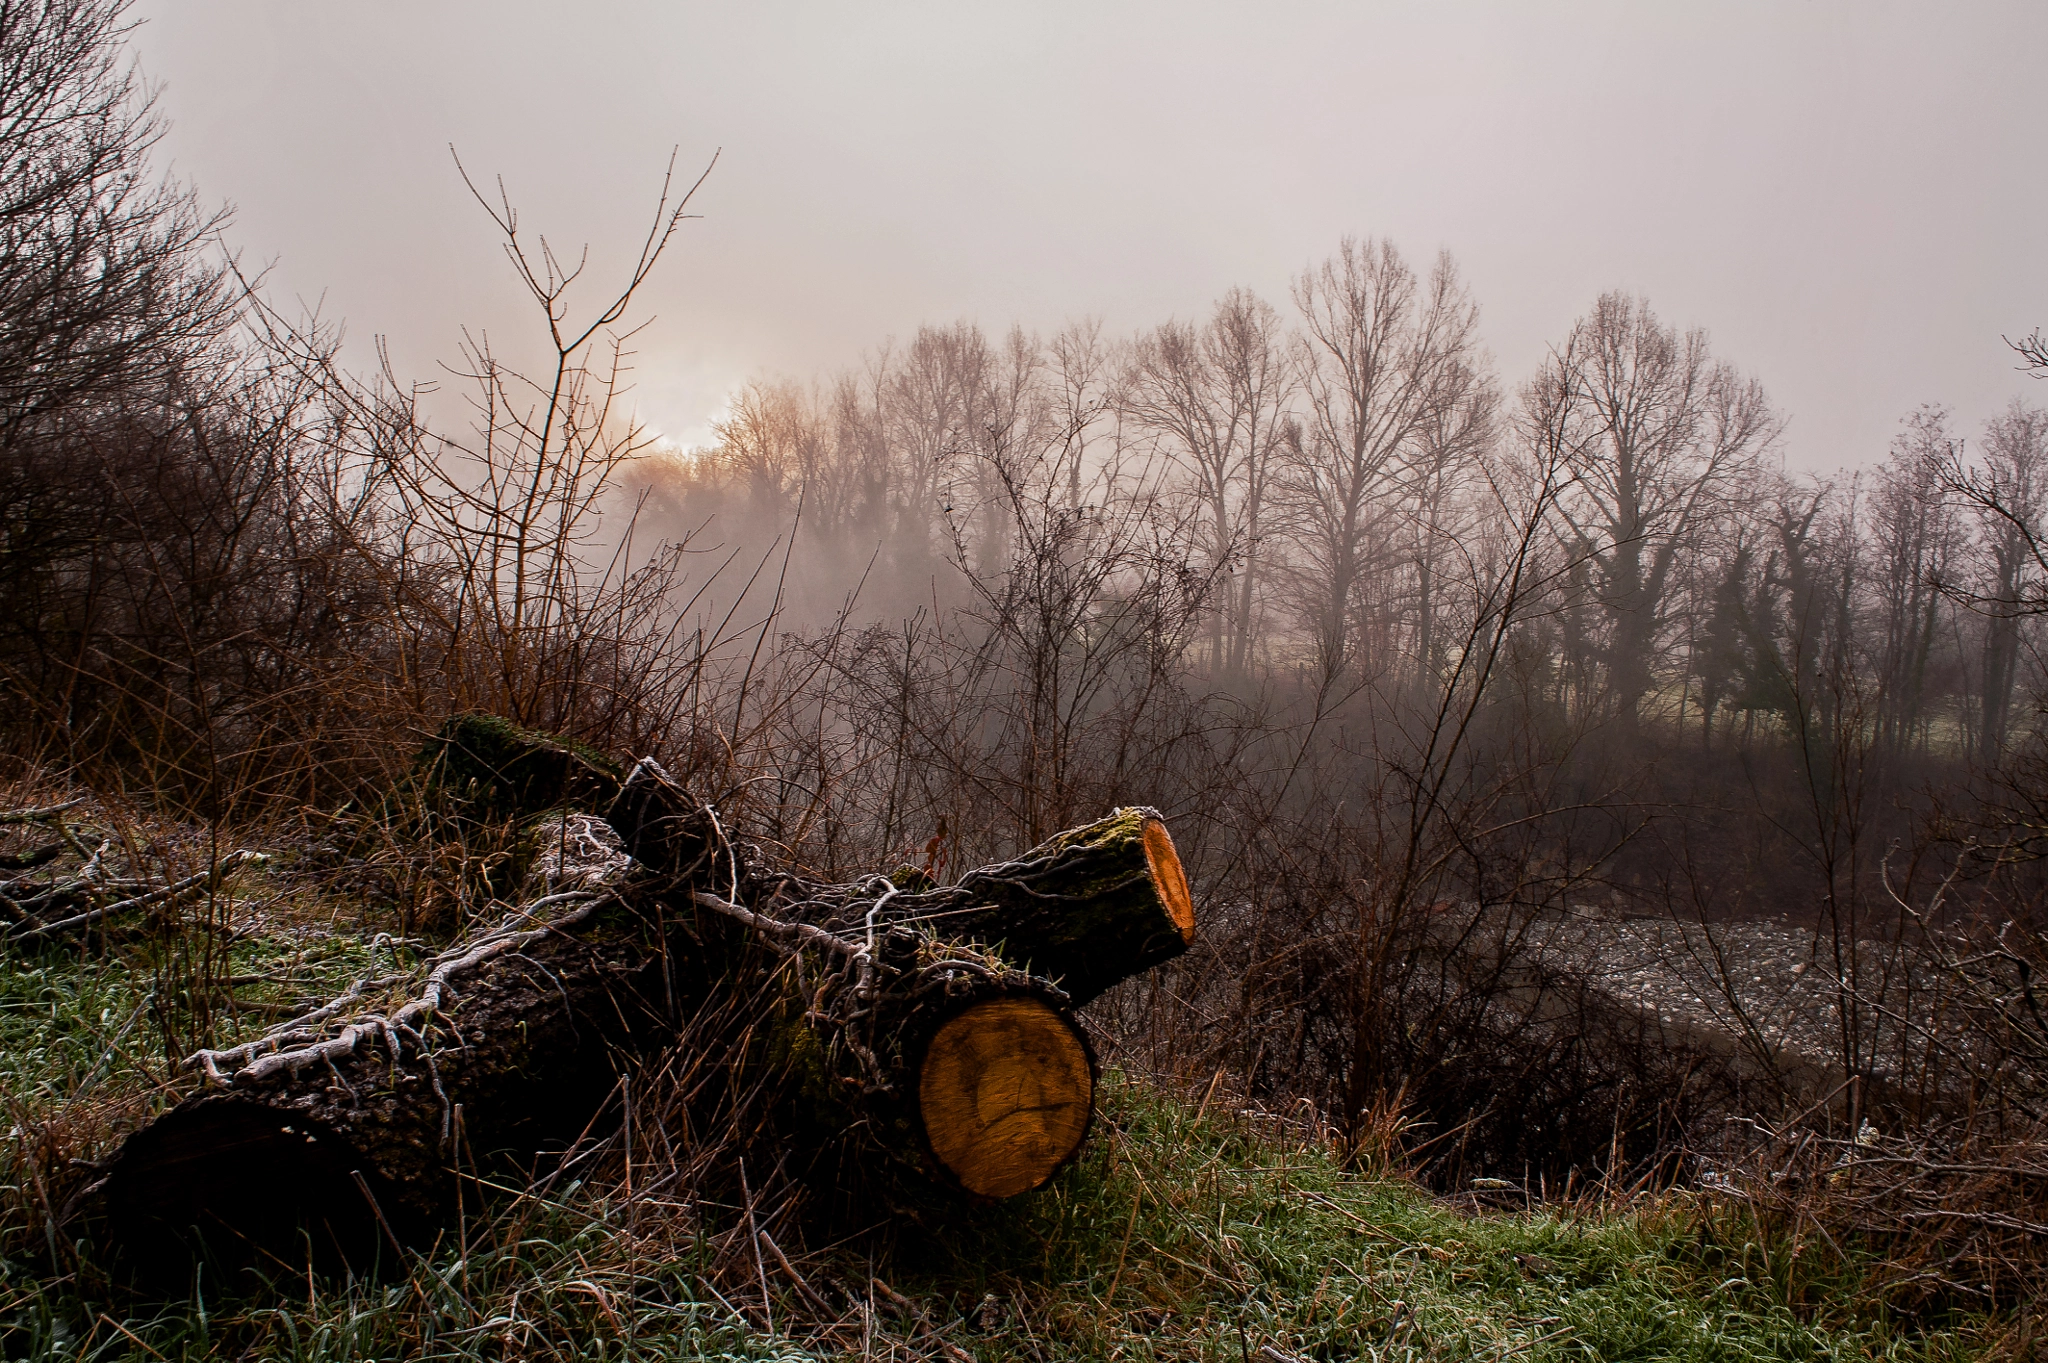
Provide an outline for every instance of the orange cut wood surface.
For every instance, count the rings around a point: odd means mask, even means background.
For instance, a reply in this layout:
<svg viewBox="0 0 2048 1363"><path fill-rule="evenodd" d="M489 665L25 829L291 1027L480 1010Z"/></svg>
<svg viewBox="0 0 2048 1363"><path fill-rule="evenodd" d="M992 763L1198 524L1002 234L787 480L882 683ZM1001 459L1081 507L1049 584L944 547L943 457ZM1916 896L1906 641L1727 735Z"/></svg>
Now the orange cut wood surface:
<svg viewBox="0 0 2048 1363"><path fill-rule="evenodd" d="M1190 890L1170 835L1162 821L1147 819L1142 828L1143 844L1155 889L1185 941L1192 942L1194 935L1194 913Z"/></svg>
<svg viewBox="0 0 2048 1363"><path fill-rule="evenodd" d="M944 1023L929 1046L920 1074L919 1104L932 1152L968 1192L1003 1199L1038 1187L1079 1148L1088 1128L1094 1096L1091 1064L1074 1024L1044 1002L1030 997L1001 997L977 1003Z"/></svg>

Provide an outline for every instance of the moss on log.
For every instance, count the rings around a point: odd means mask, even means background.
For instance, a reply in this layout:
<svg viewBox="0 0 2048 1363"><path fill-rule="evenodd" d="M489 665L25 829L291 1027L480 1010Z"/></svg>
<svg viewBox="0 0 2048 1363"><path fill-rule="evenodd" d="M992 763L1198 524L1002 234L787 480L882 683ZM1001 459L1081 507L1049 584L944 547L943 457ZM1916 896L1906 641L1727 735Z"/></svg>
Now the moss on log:
<svg viewBox="0 0 2048 1363"><path fill-rule="evenodd" d="M1078 1007L1115 984L1182 954L1194 937L1195 913L1185 873L1161 815L1152 807L1122 807L1103 819L1062 833L1012 860L970 871L952 886L931 887L918 872L900 877L916 889L877 876L837 886L753 866L745 850L726 841L712 814L649 762L635 769L610 817L630 854L660 875L694 883L702 875L790 925L854 938L899 927L989 948L1015 969L1056 982Z"/></svg>
<svg viewBox="0 0 2048 1363"><path fill-rule="evenodd" d="M617 764L594 749L567 737L528 729L498 716L471 713L452 716L420 749L396 795L436 815L474 822L517 820L555 809L603 810L617 797L623 775Z"/></svg>
<svg viewBox="0 0 2048 1363"><path fill-rule="evenodd" d="M986 944L1015 966L1054 981L1080 1006L1117 983L1180 955L1194 939L1194 910L1184 872L1161 815L1147 806L1118 809L1107 818L1060 834L1010 862L971 871L951 886L900 896L889 904L891 923L925 924L942 937Z"/></svg>

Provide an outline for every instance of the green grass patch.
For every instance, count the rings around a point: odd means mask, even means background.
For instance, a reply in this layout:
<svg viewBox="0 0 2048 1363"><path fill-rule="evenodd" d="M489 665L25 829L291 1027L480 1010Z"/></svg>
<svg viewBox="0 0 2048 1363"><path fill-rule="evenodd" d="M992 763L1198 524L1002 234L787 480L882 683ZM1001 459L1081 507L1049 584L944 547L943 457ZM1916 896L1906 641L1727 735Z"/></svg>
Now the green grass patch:
<svg viewBox="0 0 2048 1363"><path fill-rule="evenodd" d="M975 1350L980 1357L1096 1358L1242 1360L1266 1346L1302 1358L1705 1360L1966 1357L1962 1333L1918 1333L1857 1307L1851 1282L1803 1300L1764 1270L1764 1256L1721 1238L1745 1225L1674 1194L1623 1207L1534 1207L1522 1212L1467 1213L1399 1179L1357 1179L1330 1152L1266 1133L1242 1116L1198 1121L1185 1105L1112 1076L1101 1126L1088 1156L1052 1190L923 1241L909 1282L966 1322L987 1293L994 1293L1006 1321Z"/></svg>

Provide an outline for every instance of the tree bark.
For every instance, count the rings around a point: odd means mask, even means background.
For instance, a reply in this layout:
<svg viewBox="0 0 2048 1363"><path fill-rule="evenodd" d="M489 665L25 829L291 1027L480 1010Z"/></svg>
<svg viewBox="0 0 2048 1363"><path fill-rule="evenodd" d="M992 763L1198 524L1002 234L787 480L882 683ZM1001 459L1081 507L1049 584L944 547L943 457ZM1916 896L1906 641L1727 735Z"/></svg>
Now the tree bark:
<svg viewBox="0 0 2048 1363"><path fill-rule="evenodd" d="M211 1085L129 1138L110 1167L103 1189L110 1233L145 1276L153 1264L186 1262L201 1249L234 1268L304 1264L301 1228L320 1267L365 1266L392 1236L411 1241L444 1217L454 1196L456 1165L508 1157L520 1165L576 1139L616 1085L614 1052L643 1053L674 1033L665 969L680 937L645 906L605 889L563 893L513 916L501 929L442 953L417 996L378 1008L394 981L368 981L265 1041L193 1058Z"/></svg>
<svg viewBox="0 0 2048 1363"><path fill-rule="evenodd" d="M714 850L715 816L648 762L635 767L610 817L629 852L656 872L692 879L708 868L714 882L811 929L842 935L917 930L950 942L986 946L1012 965L1055 983L1079 1007L1122 980L1173 958L1185 950L1195 934L1192 900L1176 850L1159 811L1146 807L1121 808L1104 819L1057 835L1013 860L968 872L957 884L940 887L915 870L841 886L760 872L748 849L727 843Z"/></svg>
<svg viewBox="0 0 2048 1363"><path fill-rule="evenodd" d="M521 1165L570 1143L597 1119L624 1063L657 1055L706 1004L740 999L751 1020L719 1037L730 1070L775 1086L781 1112L816 1145L984 1200L1038 1188L1081 1148L1092 1112L1096 1062L1072 1009L1111 984L1185 949L1193 913L1172 843L1153 810L1126 809L945 888L875 876L844 886L763 870L716 817L647 761L635 770L605 819L569 814L538 866L548 890L493 931L443 952L409 995L397 978L364 981L325 1007L242 1046L192 1058L212 1086L132 1136L109 1167L102 1191L111 1236L136 1266L186 1263L199 1248L233 1266L366 1266L384 1247L422 1238L452 1210L457 1165L508 1158ZM764 947L782 959L757 999Z"/></svg>
<svg viewBox="0 0 2048 1363"><path fill-rule="evenodd" d="M760 869L753 850L726 839L715 815L648 761L629 777L610 819L636 860L670 879L673 902L733 918L753 933L812 956L812 977L783 997L795 1005L769 1030L767 1066L785 1066L800 1123L814 1131L859 1133L841 1158L851 1173L882 1160L979 1199L1011 1196L1040 1186L1079 1151L1092 1115L1096 1063L1073 1008L1115 982L1185 950L1193 911L1172 842L1154 811L1132 809L1058 836L1016 860L971 872L953 887L936 887L915 870L835 886Z"/></svg>

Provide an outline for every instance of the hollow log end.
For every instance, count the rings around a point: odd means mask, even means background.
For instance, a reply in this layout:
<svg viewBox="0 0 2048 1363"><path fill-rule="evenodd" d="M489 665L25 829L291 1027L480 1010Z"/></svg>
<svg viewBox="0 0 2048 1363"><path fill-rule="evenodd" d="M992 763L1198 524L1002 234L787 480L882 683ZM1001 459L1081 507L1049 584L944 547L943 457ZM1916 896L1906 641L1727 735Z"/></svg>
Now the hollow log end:
<svg viewBox="0 0 2048 1363"><path fill-rule="evenodd" d="M986 998L948 1019L932 1037L919 1070L917 1105L932 1155L964 1191L986 1199L1008 1198L1040 1187L1082 1147L1092 1118L1095 1079L1093 1062L1078 1026L1068 1014L1046 1001L1029 995Z"/></svg>
<svg viewBox="0 0 2048 1363"><path fill-rule="evenodd" d="M1142 830L1143 846L1155 891L1185 943L1192 943L1195 931L1193 903L1187 880L1170 835L1163 821L1155 816L1144 819Z"/></svg>

